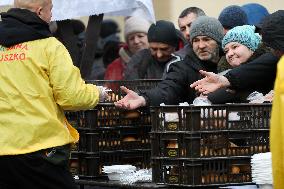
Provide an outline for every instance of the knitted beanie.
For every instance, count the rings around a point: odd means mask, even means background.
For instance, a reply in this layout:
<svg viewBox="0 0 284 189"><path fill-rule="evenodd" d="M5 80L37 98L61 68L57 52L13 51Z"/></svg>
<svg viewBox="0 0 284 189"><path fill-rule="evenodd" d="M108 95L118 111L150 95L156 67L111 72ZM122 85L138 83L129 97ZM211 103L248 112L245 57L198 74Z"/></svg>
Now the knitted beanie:
<svg viewBox="0 0 284 189"><path fill-rule="evenodd" d="M147 34L151 23L147 20L139 17L129 17L125 22L125 27L124 32L125 40L127 41L128 34L129 35L133 33L137 33L139 32Z"/></svg>
<svg viewBox="0 0 284 189"><path fill-rule="evenodd" d="M222 41L222 48L224 49L227 44L231 42L237 42L249 48L250 50L255 51L258 47L261 41L261 36L257 33L255 33L255 26L247 25L242 25L244 26L239 26L235 27L227 32Z"/></svg>
<svg viewBox="0 0 284 189"><path fill-rule="evenodd" d="M239 6L235 5L231 5L223 9L218 18L222 25L225 29L230 29L236 26L247 25L248 23L247 15L246 14L244 10Z"/></svg>
<svg viewBox="0 0 284 189"><path fill-rule="evenodd" d="M157 24L152 24L149 29L148 32L148 42L158 42L170 45L174 47L177 47L179 42L179 37L178 39L177 31L173 23L168 21L162 20L160 20L155 23Z"/></svg>
<svg viewBox="0 0 284 189"><path fill-rule="evenodd" d="M249 26L250 25L255 25L259 24L264 17L268 15L269 15L269 13L265 7L257 3L250 3L242 6L242 8L246 14L247 16Z"/></svg>
<svg viewBox="0 0 284 189"><path fill-rule="evenodd" d="M191 24L190 39L191 43L193 39L198 36L207 36L213 39L218 43L221 44L222 39L224 35L223 32L223 28L221 24L216 18L205 16L200 16Z"/></svg>

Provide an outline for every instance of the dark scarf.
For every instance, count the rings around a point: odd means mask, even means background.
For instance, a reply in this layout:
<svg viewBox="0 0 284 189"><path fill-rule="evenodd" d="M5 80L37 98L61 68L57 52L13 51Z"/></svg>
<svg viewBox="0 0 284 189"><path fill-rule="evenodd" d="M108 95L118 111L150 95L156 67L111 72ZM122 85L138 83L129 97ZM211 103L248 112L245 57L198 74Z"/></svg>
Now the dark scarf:
<svg viewBox="0 0 284 189"><path fill-rule="evenodd" d="M0 13L2 20L2 22L0 22L0 45L7 47L8 47L21 43L28 41L32 41L34 40L47 38L52 36L47 23L40 18L37 14L26 9L13 8L4 13Z"/></svg>

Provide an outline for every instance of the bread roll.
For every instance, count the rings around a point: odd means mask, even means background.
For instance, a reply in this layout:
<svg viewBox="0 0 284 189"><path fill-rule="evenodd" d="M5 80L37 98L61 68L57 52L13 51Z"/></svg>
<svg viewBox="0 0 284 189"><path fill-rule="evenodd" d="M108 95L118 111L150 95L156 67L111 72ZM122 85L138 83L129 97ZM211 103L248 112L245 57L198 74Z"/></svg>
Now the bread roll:
<svg viewBox="0 0 284 189"><path fill-rule="evenodd" d="M176 140L172 140L170 141L169 141L168 145L167 143L167 148L178 148L178 144Z"/></svg>
<svg viewBox="0 0 284 189"><path fill-rule="evenodd" d="M128 119L132 119L139 118L141 114L140 113L140 112L133 110L135 111L129 111L125 112L124 117Z"/></svg>
<svg viewBox="0 0 284 189"><path fill-rule="evenodd" d="M237 166L232 166L231 171L232 174L239 174L240 172L240 168Z"/></svg>
<svg viewBox="0 0 284 189"><path fill-rule="evenodd" d="M122 139L124 140L122 141L127 142L132 142L137 140L135 138L131 136L128 136Z"/></svg>

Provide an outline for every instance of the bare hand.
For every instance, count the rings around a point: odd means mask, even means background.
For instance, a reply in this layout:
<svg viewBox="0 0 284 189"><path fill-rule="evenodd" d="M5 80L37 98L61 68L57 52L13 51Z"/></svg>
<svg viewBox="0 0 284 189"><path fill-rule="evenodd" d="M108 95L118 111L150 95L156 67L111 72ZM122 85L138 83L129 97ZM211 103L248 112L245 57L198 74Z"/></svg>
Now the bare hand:
<svg viewBox="0 0 284 189"><path fill-rule="evenodd" d="M201 75L205 76L204 78L195 82L190 85L191 88L194 88L198 91L204 95L208 94L211 92L215 91L220 88L222 87L229 86L229 81L223 76L218 75L212 72L208 72L201 70L200 71Z"/></svg>
<svg viewBox="0 0 284 189"><path fill-rule="evenodd" d="M119 108L130 110L132 110L146 105L146 103L145 99L141 96L140 96L135 92L126 88L127 87L121 86L120 89L126 93L126 96L122 99L116 102L114 102L114 105Z"/></svg>

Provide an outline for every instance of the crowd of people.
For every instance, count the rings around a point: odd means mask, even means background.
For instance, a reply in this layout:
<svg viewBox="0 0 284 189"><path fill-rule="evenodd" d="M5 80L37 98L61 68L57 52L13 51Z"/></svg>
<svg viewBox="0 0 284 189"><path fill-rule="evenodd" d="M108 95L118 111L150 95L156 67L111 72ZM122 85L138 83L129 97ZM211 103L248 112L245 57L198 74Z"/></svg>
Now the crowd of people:
<svg viewBox="0 0 284 189"><path fill-rule="evenodd" d="M224 8L217 18L210 17L200 7L186 7L177 19L179 30L171 21L159 20L154 23L139 17L125 17L124 34L125 42L121 41L118 34L120 30L118 24L111 20L103 20L100 36L97 42L97 51L90 74L87 79L125 80L142 79L162 79L155 88L143 91L133 91L123 86L120 87L126 94L124 98L114 103L116 107L131 110L144 106L160 105L162 103L172 105L187 101L190 105L197 97L205 98L211 103L246 102L249 94L255 91L269 93L274 87L275 91L271 130L271 145L273 164L274 188L278 189L284 186L283 175L284 157L282 128L284 121L281 115L283 100L283 76L284 32L284 9L270 14L261 4L251 3L242 6L232 5ZM78 141L79 137L77 131L69 124L64 115L64 110L81 110L93 108L108 96L104 87L86 83L81 77L80 72L57 33L59 25L51 22L52 0L14 0L15 7L1 13L0 32L0 75L1 79L0 98L0 168L0 188L6 189L23 188L38 188L69 189L77 188L66 166L69 158L70 144ZM85 27L82 22L73 20L72 24L78 47L83 49Z"/></svg>

